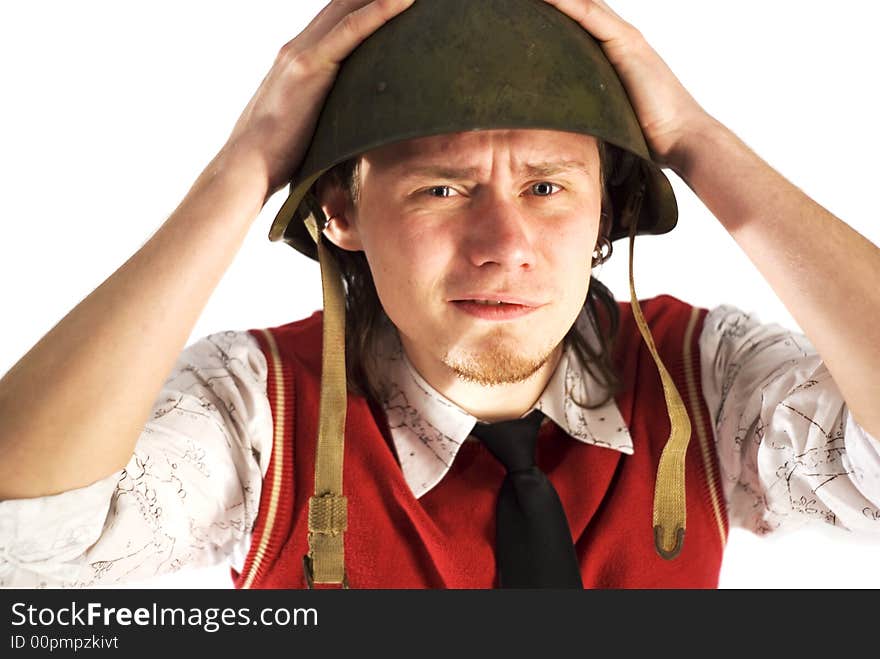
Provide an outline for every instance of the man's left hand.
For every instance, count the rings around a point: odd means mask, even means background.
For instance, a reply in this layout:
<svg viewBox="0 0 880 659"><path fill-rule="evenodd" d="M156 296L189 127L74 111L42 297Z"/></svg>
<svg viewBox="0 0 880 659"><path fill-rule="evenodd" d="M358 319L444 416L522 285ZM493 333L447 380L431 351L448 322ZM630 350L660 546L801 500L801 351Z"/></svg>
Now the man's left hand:
<svg viewBox="0 0 880 659"><path fill-rule="evenodd" d="M627 92L636 113L653 159L660 165L677 169L681 149L686 137L701 126L715 122L687 91L668 66L634 26L625 21L602 0L544 0L576 21L597 40L616 71Z"/></svg>

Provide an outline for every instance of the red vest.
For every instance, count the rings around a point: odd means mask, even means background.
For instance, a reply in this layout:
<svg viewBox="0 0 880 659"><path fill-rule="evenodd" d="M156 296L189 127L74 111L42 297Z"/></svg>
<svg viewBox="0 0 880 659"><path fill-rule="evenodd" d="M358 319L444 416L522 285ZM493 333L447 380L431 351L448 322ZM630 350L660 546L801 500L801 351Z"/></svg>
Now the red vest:
<svg viewBox="0 0 880 659"><path fill-rule="evenodd" d="M616 401L633 438L634 455L576 441L551 422L543 424L535 458L557 489L567 515L586 588L716 588L727 531L727 515L720 487L710 418L702 396L698 342L707 310L696 308L665 294L645 301L641 307L661 357L674 380L691 418L692 434L686 461L687 519L684 547L677 559L663 560L654 549L652 526L653 491L659 458L670 429L660 377L627 303L618 302L622 319L613 359L625 386ZM344 540L347 579L351 588L492 588L497 585L494 557L494 509L505 470L480 442L463 442L448 474L431 490L416 500L402 474L382 410L371 408L362 397L348 397L342 493L348 497L348 528ZM313 494L321 363L322 313L317 311L310 318L267 330L253 331L268 360L268 393L274 417L275 439L249 552L241 573L232 573L237 588L306 588L302 559L307 552L308 498Z"/></svg>

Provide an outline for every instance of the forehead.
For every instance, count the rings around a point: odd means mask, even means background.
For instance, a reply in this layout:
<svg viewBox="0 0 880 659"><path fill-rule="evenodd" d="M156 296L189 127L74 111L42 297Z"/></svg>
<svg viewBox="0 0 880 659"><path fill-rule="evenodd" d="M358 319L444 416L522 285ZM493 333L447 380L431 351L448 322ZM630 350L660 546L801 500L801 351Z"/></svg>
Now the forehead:
<svg viewBox="0 0 880 659"><path fill-rule="evenodd" d="M507 130L486 130L462 132L410 139L374 149L364 154L363 159L369 166L381 169L399 169L423 165L466 164L476 165L494 157L506 157L517 163L568 161L598 162L597 139L586 134L548 130L511 129Z"/></svg>

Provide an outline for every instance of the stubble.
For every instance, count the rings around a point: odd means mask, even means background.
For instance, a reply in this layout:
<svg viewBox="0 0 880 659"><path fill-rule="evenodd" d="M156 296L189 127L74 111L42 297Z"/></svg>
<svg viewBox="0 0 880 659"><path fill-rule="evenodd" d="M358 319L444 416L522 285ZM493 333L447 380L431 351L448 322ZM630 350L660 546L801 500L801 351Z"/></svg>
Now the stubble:
<svg viewBox="0 0 880 659"><path fill-rule="evenodd" d="M447 352L442 359L443 363L461 380L483 386L494 386L519 383L527 380L540 370L553 355L555 345L549 345L531 354L524 353L521 345L500 330L493 336L487 337L481 349L471 351L455 350Z"/></svg>

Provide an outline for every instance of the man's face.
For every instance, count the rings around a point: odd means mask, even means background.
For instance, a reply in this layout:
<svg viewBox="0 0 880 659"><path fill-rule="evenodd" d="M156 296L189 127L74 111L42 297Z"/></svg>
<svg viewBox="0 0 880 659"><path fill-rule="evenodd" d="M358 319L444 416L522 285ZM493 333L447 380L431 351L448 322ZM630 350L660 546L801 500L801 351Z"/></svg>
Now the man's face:
<svg viewBox="0 0 880 659"><path fill-rule="evenodd" d="M364 250L384 310L398 329L407 355L419 372L437 387L458 379L485 385L522 382L551 360L558 358L560 343L581 309L588 291L592 252L597 239L601 206L600 167L596 139L585 135L543 130L495 130L460 133L417 139L383 147L366 154L361 161L360 200L348 220L341 247Z"/></svg>

